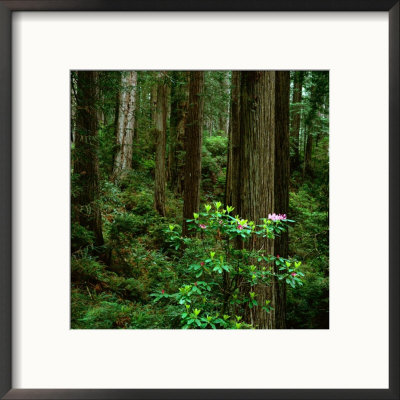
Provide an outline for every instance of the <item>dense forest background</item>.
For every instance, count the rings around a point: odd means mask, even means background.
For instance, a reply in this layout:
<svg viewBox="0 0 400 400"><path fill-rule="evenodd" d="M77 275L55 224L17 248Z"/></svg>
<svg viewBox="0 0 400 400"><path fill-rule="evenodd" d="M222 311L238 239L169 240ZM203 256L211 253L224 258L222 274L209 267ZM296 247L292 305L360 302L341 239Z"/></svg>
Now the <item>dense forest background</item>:
<svg viewBox="0 0 400 400"><path fill-rule="evenodd" d="M71 327L79 329L169 329L192 328L221 329L266 328L329 329L329 72L320 71L72 71L71 76Z"/></svg>

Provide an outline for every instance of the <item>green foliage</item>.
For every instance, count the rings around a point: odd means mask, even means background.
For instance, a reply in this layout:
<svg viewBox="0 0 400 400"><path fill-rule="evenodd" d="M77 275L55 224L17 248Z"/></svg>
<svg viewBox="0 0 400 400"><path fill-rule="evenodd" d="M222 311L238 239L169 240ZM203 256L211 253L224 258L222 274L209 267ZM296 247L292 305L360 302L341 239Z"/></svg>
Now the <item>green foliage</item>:
<svg viewBox="0 0 400 400"><path fill-rule="evenodd" d="M75 250L82 249L86 247L92 247L94 243L94 232L90 231L78 223L72 221L71 228L71 248Z"/></svg>
<svg viewBox="0 0 400 400"><path fill-rule="evenodd" d="M204 139L204 145L206 149L210 152L212 156L224 156L227 154L228 144L228 138L223 136L215 136L207 137L207 135Z"/></svg>
<svg viewBox="0 0 400 400"><path fill-rule="evenodd" d="M120 301L113 295L97 295L95 304L84 312L81 311L81 317L75 321L73 321L73 328L98 329L104 329L127 328L131 322L132 306L126 302ZM75 293L72 303L75 307L77 302L82 300Z"/></svg>
<svg viewBox="0 0 400 400"><path fill-rule="evenodd" d="M204 140L202 152L202 186L204 191L207 195L208 199L221 200L224 193L226 178L227 150L228 138L221 136L214 136L210 137L204 137Z"/></svg>
<svg viewBox="0 0 400 400"><path fill-rule="evenodd" d="M227 136L228 132L223 132L224 123L229 118L228 109L229 111L230 93L230 83L231 71L206 71L205 76L205 88L204 95L205 99L204 110L204 116L205 128L210 136Z"/></svg>
<svg viewBox="0 0 400 400"><path fill-rule="evenodd" d="M167 292L164 288L153 294L154 301L175 304L181 306L181 324L183 329L195 328L208 329L217 329L224 328L235 329L252 328L252 326L239 321L248 309L261 308L265 313L274 310L269 301L259 305L253 288L257 285L270 286L276 279L289 285L293 288L303 285L304 273L299 270L301 263L293 258L289 259L273 255L267 255L262 251L236 250L234 244L239 238L245 242L257 236L273 239L287 229L288 220L285 215L273 215L263 219L259 225L232 215L233 207L222 208L222 202L216 202L213 207L206 203L204 212L194 213L194 219L188 220L190 229L196 231L200 238L181 238L179 227L171 223L165 231L169 238L170 245L176 250L183 247L191 256L182 260L189 261L183 273L184 281L175 292ZM244 283L250 288L249 295L239 289ZM220 314L227 317L221 319Z"/></svg>
<svg viewBox="0 0 400 400"><path fill-rule="evenodd" d="M111 226L110 233L110 240L120 240L121 236L129 236L133 237L138 234L143 234L147 232L148 225L147 220L143 218L134 214L123 213L116 216Z"/></svg>
<svg viewBox="0 0 400 400"><path fill-rule="evenodd" d="M290 253L296 251L303 261L303 267L306 274L305 287L300 296L295 292L288 293L287 300L287 324L289 328L329 328L329 322L329 223L329 219L325 191L325 187L320 185L307 183L300 188L297 193L292 192L290 198L290 212L296 220L300 221L295 230L290 233Z"/></svg>

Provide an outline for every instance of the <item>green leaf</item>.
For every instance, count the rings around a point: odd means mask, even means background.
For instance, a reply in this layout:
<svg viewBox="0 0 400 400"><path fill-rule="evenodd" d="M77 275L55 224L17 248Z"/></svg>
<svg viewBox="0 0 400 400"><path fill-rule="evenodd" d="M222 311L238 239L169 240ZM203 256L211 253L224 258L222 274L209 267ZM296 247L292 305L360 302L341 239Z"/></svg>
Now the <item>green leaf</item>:
<svg viewBox="0 0 400 400"><path fill-rule="evenodd" d="M226 265L222 265L222 267L225 271L230 272L231 268L230 270L230 266Z"/></svg>

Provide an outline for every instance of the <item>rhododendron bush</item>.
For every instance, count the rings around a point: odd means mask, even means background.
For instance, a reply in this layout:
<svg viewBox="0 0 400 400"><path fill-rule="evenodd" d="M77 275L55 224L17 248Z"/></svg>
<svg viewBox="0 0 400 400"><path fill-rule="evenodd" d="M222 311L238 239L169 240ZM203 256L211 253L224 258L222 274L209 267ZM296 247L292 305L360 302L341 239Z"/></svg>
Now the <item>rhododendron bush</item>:
<svg viewBox="0 0 400 400"><path fill-rule="evenodd" d="M273 311L272 299L268 299L263 303L259 302L255 288L260 285L271 286L272 284L287 285L292 288L303 285L302 279L304 275L300 270L301 262L294 257L285 258L277 254L266 254L265 249L248 250L246 245L253 237L260 237L272 240L287 230L289 223L294 223L284 214L271 214L259 221L248 221L233 214L234 208L229 206L223 209L221 202L204 205L204 211L194 214L192 219L187 221L192 234L192 237L182 237L179 225L170 225L165 232L171 247L175 252L175 263L181 262L183 252L190 250L197 256L187 264L183 283L176 292L170 293L162 288L159 293L153 293L154 301L181 306L180 321L182 329L240 329L257 327L243 321L245 313L254 308L260 308L266 313Z"/></svg>

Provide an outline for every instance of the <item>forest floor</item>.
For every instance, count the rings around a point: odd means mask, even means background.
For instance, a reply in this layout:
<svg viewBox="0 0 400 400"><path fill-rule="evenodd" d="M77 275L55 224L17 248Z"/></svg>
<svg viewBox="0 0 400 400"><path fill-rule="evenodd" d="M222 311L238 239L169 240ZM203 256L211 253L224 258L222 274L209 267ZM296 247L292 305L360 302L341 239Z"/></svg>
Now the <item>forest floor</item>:
<svg viewBox="0 0 400 400"><path fill-rule="evenodd" d="M153 179L151 169L143 168L131 171L118 185L103 180L101 204L107 264L92 255L90 233L79 225L72 225L72 241L79 250L73 253L71 267L71 329L179 329L181 308L166 302L154 302L152 294L163 291L175 292L182 283L182 273L192 260L190 248L183 252L177 263L174 251L167 240L166 233L170 224L181 224L183 201L168 189L166 195L166 217L160 217L154 210ZM318 183L305 182L298 185L292 185L290 196L290 218L297 221L290 230L289 254L295 254L301 260L305 276L304 287L287 289L287 329L329 328L329 243L327 187ZM224 182L218 182L218 175L203 181L203 203L221 200Z"/></svg>

